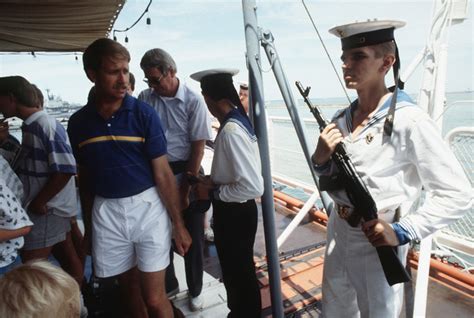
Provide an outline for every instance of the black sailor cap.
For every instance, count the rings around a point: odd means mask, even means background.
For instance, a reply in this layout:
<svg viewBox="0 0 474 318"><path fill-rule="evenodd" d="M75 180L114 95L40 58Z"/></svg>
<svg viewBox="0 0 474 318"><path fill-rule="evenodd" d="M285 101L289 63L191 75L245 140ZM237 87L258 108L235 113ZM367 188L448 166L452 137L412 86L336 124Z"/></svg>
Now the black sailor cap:
<svg viewBox="0 0 474 318"><path fill-rule="evenodd" d="M342 49L344 50L367 46L379 44L394 40L394 29L405 26L405 22L396 20L379 20L375 19L373 20L369 20L362 22L357 22L341 25L332 28L328 31L341 39Z"/></svg>

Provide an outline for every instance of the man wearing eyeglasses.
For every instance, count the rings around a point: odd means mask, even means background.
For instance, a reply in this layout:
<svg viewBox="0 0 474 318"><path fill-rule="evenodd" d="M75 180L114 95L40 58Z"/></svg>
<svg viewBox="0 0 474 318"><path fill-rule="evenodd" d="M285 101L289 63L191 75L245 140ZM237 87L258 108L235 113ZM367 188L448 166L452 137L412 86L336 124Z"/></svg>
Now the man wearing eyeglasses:
<svg viewBox="0 0 474 318"><path fill-rule="evenodd" d="M189 306L192 311L200 310L203 306L203 301L200 295L202 289L203 269L203 252L204 220L206 207L200 207L195 204L190 204L190 185L186 178L186 171L194 175L199 174L200 167L204 152L205 142L212 139L210 119L206 105L200 94L194 92L176 76L177 70L176 64L170 54L159 48L149 50L142 58L140 64L145 76L144 81L148 84L149 88L141 92L138 98L153 107L159 115L168 144L168 159L171 167L177 179L180 189L180 197L185 224L193 241L188 253L184 256L186 277L190 298ZM171 261L166 274L166 285L167 291L170 296L178 292L179 288L178 282L175 276L173 262ZM171 260L173 256L171 251Z"/></svg>
<svg viewBox="0 0 474 318"><path fill-rule="evenodd" d="M157 114L146 104L127 94L129 79L129 67L130 55L127 49L117 42L107 38L100 38L89 45L83 55L84 69L89 80L93 81L95 89L86 105L69 118L68 132L72 148L78 164L79 189L85 225L84 248L89 249L86 245L91 240L94 272L97 277L104 278L118 275L121 297L127 311L125 315L131 317L174 317L183 317L179 310L173 308L164 291L165 269L168 265L172 231L178 253L184 255L192 243L180 213L180 205L176 182L168 163L166 141Z"/></svg>

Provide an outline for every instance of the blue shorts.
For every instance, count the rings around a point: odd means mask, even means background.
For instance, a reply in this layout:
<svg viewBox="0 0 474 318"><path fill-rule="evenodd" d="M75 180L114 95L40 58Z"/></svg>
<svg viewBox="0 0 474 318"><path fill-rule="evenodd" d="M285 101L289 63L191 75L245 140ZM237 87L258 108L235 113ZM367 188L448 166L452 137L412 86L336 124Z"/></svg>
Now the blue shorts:
<svg viewBox="0 0 474 318"><path fill-rule="evenodd" d="M4 276L5 274L13 269L18 266L22 264L20 258L21 257L17 257L14 262L13 262L6 266L2 267L0 267L0 277Z"/></svg>

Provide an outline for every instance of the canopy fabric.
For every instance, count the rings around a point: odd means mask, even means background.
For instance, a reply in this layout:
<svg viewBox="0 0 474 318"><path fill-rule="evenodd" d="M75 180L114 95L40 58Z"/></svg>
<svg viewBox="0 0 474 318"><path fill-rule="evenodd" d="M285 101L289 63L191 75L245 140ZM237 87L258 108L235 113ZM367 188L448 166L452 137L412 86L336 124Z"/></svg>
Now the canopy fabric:
<svg viewBox="0 0 474 318"><path fill-rule="evenodd" d="M95 39L108 36L126 0L0 0L0 52L49 51L59 52L70 51L83 51Z"/></svg>

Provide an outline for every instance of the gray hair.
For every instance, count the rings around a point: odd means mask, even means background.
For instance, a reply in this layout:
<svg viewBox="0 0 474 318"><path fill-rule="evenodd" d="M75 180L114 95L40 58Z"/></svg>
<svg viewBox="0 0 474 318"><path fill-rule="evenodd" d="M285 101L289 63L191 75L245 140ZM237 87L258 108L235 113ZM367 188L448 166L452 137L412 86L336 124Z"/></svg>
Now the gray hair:
<svg viewBox="0 0 474 318"><path fill-rule="evenodd" d="M157 67L164 75L170 70L175 73L177 72L177 68L176 64L174 60L169 53L164 50L159 48L155 48L150 50L145 53L141 60L140 65L141 69L145 71L146 70L153 67Z"/></svg>

